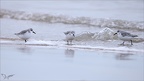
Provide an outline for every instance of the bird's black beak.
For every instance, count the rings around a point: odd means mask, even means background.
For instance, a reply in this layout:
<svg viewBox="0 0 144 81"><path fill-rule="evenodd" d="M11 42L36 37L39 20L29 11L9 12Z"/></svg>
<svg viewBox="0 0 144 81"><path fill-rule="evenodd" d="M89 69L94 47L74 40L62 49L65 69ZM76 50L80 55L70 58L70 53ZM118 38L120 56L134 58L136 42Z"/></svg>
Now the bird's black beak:
<svg viewBox="0 0 144 81"><path fill-rule="evenodd" d="M35 34L36 34L34 31L32 32Z"/></svg>
<svg viewBox="0 0 144 81"><path fill-rule="evenodd" d="M115 36L117 33L114 33Z"/></svg>

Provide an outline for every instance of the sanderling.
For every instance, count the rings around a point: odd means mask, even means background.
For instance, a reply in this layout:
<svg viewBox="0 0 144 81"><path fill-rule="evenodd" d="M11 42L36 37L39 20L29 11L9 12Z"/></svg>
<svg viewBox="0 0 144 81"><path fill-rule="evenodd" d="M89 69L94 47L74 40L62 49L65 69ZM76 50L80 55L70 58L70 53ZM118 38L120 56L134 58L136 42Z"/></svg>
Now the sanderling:
<svg viewBox="0 0 144 81"><path fill-rule="evenodd" d="M75 36L75 31L68 31L63 33L67 36L66 37L67 44L72 44L72 40L74 40Z"/></svg>
<svg viewBox="0 0 144 81"><path fill-rule="evenodd" d="M118 38L121 40L123 40L122 46L123 44L124 46L124 42L127 41L131 41L131 45L133 45L132 40L134 37L139 37L136 35L134 35L127 32L118 30L114 35L118 34Z"/></svg>
<svg viewBox="0 0 144 81"><path fill-rule="evenodd" d="M34 29L30 28L25 30L24 30L18 33L15 33L15 35L16 35L22 39L25 40L26 43L27 41L31 36L31 32L35 34L37 34L32 30Z"/></svg>

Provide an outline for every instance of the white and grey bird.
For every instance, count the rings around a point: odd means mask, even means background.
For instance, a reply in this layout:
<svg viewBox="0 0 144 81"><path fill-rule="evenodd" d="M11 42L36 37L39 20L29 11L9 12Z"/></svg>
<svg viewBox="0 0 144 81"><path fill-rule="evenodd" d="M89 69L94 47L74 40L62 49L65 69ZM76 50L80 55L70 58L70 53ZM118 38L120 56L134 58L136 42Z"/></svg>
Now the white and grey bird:
<svg viewBox="0 0 144 81"><path fill-rule="evenodd" d="M124 45L125 40L126 41L130 41L131 43L131 45L133 45L132 41L134 37L139 37L136 35L134 35L130 33L123 31L118 30L114 35L116 35L117 34L119 39L122 40L123 40L122 46L123 45Z"/></svg>
<svg viewBox="0 0 144 81"><path fill-rule="evenodd" d="M75 35L75 31L68 31L63 33L67 36L66 37L67 44L72 44L73 39L74 41Z"/></svg>
<svg viewBox="0 0 144 81"><path fill-rule="evenodd" d="M20 31L22 32L16 33L14 34L16 35L20 38L26 41L25 42L27 42L27 40L31 37L31 33L37 34L32 30L34 29L30 28L28 29Z"/></svg>

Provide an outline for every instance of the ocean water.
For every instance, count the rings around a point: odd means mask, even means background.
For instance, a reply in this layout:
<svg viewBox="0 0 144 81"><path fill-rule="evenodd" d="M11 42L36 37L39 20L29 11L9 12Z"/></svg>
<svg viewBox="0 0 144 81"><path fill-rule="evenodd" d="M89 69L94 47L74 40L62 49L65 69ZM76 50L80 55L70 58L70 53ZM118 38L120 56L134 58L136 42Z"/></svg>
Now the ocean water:
<svg viewBox="0 0 144 81"><path fill-rule="evenodd" d="M6 51L7 49L16 50L11 48L7 48L7 44L17 46L23 47L23 45L34 49L39 51L37 54L41 53L42 50L37 49L40 48L46 47L49 51L43 53L51 53L58 54L58 52L51 51L49 48L61 48L55 50L61 51L69 49L74 49L74 51L79 53L74 54L84 54L83 49L88 54L93 54L98 51L101 51L97 54L111 54L115 56L119 55L131 55L141 54L133 58L142 58L137 61L135 61L133 66L140 62L139 67L141 67L144 50L143 51L144 45L144 1L142 0L75 0L77 1L71 0L42 0L38 1L32 0L1 0L0 2L1 6L0 11L0 27L1 31L0 36L0 44L4 45L2 55L10 53ZM119 40L118 37L113 35L117 30L122 30L139 36L133 40L134 45L130 45L130 42L126 42L124 46L120 45L123 41ZM13 34L29 28L33 28L36 33L37 34L33 34L31 38L26 43L22 40ZM74 40L72 45L66 45L65 37L64 32L71 30L76 31L76 37ZM64 76L57 78L61 80L65 80L69 79L72 80L76 79L81 80L95 80L96 78L89 76L87 76L91 74L89 73L84 77L80 78L76 77L76 76L64 79ZM137 76L133 78L123 76L125 80L139 80L143 80L143 78ZM141 68L136 68L140 70L136 73L136 69L133 73L140 75L142 75L141 70L144 70ZM79 71L85 71L80 69L80 65L78 70L76 68L77 64L75 62L74 65L75 71L81 70ZM121 79L117 76L115 79L109 78L110 76L105 77L110 80ZM20 79L25 80L21 75L19 78L17 76L16 80ZM16 51L15 50L16 54L21 54L21 51ZM99 60L94 61L101 61L106 59L102 58ZM66 62L60 61L64 66ZM29 50L23 51L29 54ZM89 69L95 65L91 63L91 67ZM44 61L35 61L42 63ZM32 47L34 46L38 46L38 48ZM26 60L26 58L20 57L21 58ZM7 70L4 68L3 72ZM35 55L35 52L31 53ZM61 56L60 59L64 59ZM92 61L88 61L89 64ZM92 74L95 74L95 70ZM41 79L45 77L43 77L37 79ZM88 65L84 63L85 66ZM5 67L10 67L6 65ZM66 66L68 68L71 66ZM62 66L58 68L63 68ZM131 68L130 66L126 68ZM52 79L54 78L50 78L48 80ZM54 74L52 77L55 77ZM88 71L84 72L87 73ZM6 44L6 49L5 47ZM70 51L65 51L68 52ZM64 53L59 53L62 54ZM81 58L84 59L86 58ZM84 62L79 62L82 63ZM37 76L39 75L34 75ZM134 76L136 75L131 75ZM29 79L31 78L26 78ZM44 78L47 79L49 78Z"/></svg>

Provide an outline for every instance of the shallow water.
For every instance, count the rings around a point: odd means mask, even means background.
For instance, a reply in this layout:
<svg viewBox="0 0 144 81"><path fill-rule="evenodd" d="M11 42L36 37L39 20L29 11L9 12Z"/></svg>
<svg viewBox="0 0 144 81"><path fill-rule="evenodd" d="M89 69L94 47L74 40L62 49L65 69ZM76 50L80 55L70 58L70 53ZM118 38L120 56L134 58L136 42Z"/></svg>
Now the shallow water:
<svg viewBox="0 0 144 81"><path fill-rule="evenodd" d="M8 75L14 74L14 76L10 77L9 80L125 80L143 80L143 72L144 68L143 63L144 55L141 53L128 53L130 52L124 53L114 52L95 50L86 50L71 48L61 48L45 46L36 46L16 45L1 45L1 73ZM0 79L3 80L3 77Z"/></svg>

